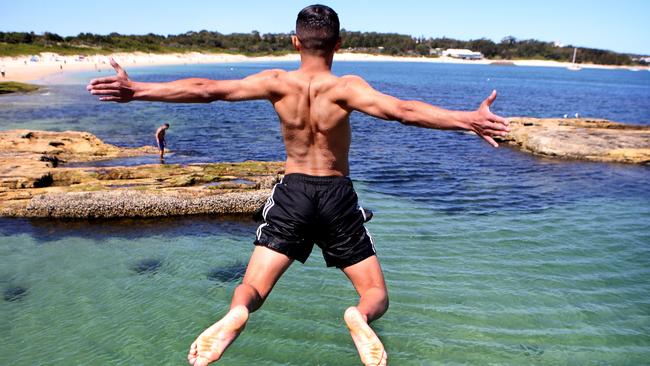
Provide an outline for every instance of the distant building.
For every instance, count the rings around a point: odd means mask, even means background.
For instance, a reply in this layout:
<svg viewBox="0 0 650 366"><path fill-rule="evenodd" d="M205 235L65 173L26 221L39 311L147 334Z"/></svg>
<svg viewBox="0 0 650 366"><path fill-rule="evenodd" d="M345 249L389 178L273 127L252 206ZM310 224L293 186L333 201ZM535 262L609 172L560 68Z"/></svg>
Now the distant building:
<svg viewBox="0 0 650 366"><path fill-rule="evenodd" d="M479 60L483 58L482 53L473 51L466 49L448 49L442 52L442 56L444 56L468 60Z"/></svg>
<svg viewBox="0 0 650 366"><path fill-rule="evenodd" d="M441 48L431 48L430 47L429 52L430 55L441 56L443 51Z"/></svg>

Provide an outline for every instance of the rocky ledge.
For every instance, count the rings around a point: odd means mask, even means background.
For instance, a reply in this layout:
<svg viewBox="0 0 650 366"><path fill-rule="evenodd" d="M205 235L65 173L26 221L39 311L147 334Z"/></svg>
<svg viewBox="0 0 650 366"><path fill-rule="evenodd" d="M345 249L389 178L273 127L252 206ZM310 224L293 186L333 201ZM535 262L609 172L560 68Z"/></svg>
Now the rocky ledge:
<svg viewBox="0 0 650 366"><path fill-rule="evenodd" d="M511 132L505 137L497 140L519 148L524 151L543 156L559 158L622 163L650 164L650 126L629 125L600 119L542 119L517 117L510 119Z"/></svg>
<svg viewBox="0 0 650 366"><path fill-rule="evenodd" d="M251 214L262 205L283 171L283 162L259 162L196 164L183 165L173 164L157 164L128 167L66 167L66 163L76 163L152 154L158 154L154 147L124 148L104 143L92 134L73 131L57 132L14 130L0 132L0 216L83 218L135 217L152 217L197 214Z"/></svg>
<svg viewBox="0 0 650 366"><path fill-rule="evenodd" d="M37 85L30 84L17 82L0 82L0 95L4 94L19 93L26 93L33 92L41 88Z"/></svg>

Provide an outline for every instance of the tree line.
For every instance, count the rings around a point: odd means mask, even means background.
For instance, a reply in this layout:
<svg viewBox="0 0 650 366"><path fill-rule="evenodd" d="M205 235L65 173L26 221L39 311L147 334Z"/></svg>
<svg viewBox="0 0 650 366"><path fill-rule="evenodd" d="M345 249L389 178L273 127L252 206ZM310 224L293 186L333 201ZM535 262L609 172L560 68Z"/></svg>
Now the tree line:
<svg viewBox="0 0 650 366"><path fill-rule="evenodd" d="M159 53L200 51L201 52L217 52L240 53L251 55L273 55L294 52L288 33L272 33L260 34L259 32L223 34L218 32L203 30L198 32L192 31L176 35L159 35L151 33L144 35L123 35L115 32L105 35L86 33L64 37L54 33L46 32L42 34L31 32L0 32L0 55L11 56L34 54L41 52L53 52L61 54L81 54L123 52L133 52L137 51ZM562 61L571 61L573 53L573 46L559 47L552 43L532 39L520 40L508 35L498 43L485 38L466 41L447 38L427 38L393 33L357 32L342 30L342 49L346 51L401 56L416 56L437 57L440 50L451 48L462 48L480 52L489 59L536 59ZM630 65L635 63L630 55L604 50L579 47L577 62L586 63L618 65Z"/></svg>

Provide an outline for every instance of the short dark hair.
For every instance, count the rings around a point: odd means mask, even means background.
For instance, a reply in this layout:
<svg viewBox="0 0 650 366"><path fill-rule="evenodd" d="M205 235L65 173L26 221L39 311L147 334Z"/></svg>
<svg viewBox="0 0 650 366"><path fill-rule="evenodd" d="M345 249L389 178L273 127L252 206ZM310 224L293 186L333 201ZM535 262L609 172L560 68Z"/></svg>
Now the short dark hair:
<svg viewBox="0 0 650 366"><path fill-rule="evenodd" d="M164 123L164 127L165 126L169 127L171 125L168 123Z"/></svg>
<svg viewBox="0 0 650 366"><path fill-rule="evenodd" d="M306 7L299 12L296 23L296 34L304 50L318 54L333 52L336 45L339 40L339 31L340 25L338 15L334 10L327 6L318 4Z"/></svg>

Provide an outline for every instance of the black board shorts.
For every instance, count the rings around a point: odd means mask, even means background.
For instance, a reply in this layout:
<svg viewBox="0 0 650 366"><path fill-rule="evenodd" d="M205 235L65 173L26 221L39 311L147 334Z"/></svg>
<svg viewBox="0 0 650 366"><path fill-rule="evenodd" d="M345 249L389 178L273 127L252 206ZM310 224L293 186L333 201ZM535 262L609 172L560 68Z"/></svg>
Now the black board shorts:
<svg viewBox="0 0 650 366"><path fill-rule="evenodd" d="M264 221L257 229L255 245L264 246L304 263L311 253L314 243L320 247L327 265L342 268L348 267L376 254L372 238L364 225L366 214L360 205L351 181L348 177L332 176L323 177L300 174L287 174L280 183L276 184L262 211Z"/></svg>

